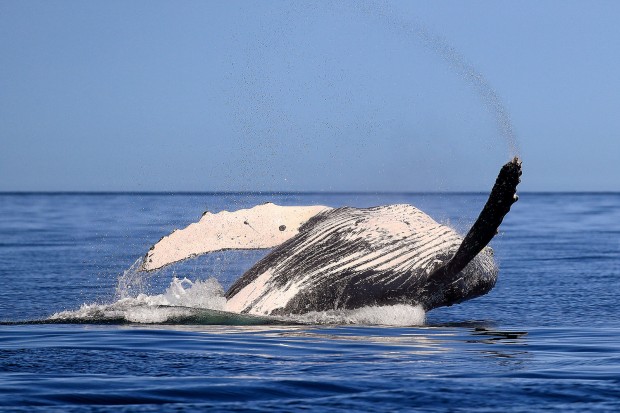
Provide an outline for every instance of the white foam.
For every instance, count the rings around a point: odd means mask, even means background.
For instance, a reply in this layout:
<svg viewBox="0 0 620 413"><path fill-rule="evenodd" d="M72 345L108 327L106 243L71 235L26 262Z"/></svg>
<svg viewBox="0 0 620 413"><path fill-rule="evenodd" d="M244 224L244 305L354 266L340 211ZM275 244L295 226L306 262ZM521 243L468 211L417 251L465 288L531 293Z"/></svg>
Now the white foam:
<svg viewBox="0 0 620 413"><path fill-rule="evenodd" d="M421 306L414 306L399 304L390 306L373 306L365 307L353 310L334 310L319 312L312 312L301 315L290 316L291 320L307 324L350 324L373 325L400 326L417 326L424 325L426 313Z"/></svg>
<svg viewBox="0 0 620 413"><path fill-rule="evenodd" d="M200 281L192 282L186 278L180 280L175 277L167 290L163 296L163 300L167 303L162 305L177 306L182 306L196 308L219 310L223 310L226 304L226 300L223 289L219 282L214 278L210 278L204 281Z"/></svg>
<svg viewBox="0 0 620 413"><path fill-rule="evenodd" d="M223 310L226 303L223 288L216 279L212 278L203 281L199 280L193 282L186 278L181 279L174 277L166 291L162 294L154 295L140 294L135 297L124 297L111 304L84 304L76 311L64 311L53 314L49 320L80 320L89 321L122 320L139 323L160 323L183 317L188 317L195 313L195 309Z"/></svg>

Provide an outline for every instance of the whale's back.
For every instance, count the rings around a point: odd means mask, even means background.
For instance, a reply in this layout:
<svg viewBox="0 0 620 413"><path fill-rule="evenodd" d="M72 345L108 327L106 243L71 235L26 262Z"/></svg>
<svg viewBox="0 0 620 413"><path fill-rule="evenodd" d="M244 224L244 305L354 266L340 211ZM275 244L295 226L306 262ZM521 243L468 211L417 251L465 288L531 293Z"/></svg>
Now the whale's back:
<svg viewBox="0 0 620 413"><path fill-rule="evenodd" d="M463 239L450 227L439 224L422 211L410 205L391 205L362 209L346 207L325 211L312 218L300 228L298 234L279 246L245 273L227 292L227 310L255 314L297 313L400 303L423 304L415 301L423 291L429 274L449 260L458 249ZM462 272L468 274L459 281L463 283L483 281L493 286L497 272L490 248L486 248Z"/></svg>

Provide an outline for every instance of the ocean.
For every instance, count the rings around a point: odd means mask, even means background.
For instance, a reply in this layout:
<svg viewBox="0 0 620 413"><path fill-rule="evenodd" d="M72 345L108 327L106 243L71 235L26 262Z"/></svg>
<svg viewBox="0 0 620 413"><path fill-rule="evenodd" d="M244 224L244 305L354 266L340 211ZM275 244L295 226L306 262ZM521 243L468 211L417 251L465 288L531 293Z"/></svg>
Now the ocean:
<svg viewBox="0 0 620 413"><path fill-rule="evenodd" d="M269 201L284 205L368 206L399 203L414 204L437 220L465 233L485 203L487 194L278 194L50 193L0 194L0 410L5 411L249 411L466 411L620 411L620 193L522 193L492 243L500 270L497 286L487 295L462 304L421 313L413 309L382 308L283 319L232 315L215 310L208 304L266 252L262 251L224 251L192 259L149 276L136 275L131 268L160 237L198 220L204 211L236 210Z"/></svg>

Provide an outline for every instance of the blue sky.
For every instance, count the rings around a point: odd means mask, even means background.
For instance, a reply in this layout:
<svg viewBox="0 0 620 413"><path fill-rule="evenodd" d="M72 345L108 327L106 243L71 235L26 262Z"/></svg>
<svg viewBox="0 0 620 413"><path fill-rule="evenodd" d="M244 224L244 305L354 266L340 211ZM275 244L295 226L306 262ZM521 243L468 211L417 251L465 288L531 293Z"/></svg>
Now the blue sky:
<svg viewBox="0 0 620 413"><path fill-rule="evenodd" d="M459 191L488 190L499 168L513 153L497 115L498 101L489 103L489 89L498 96L512 125L525 166L521 191L620 191L620 55L619 2L526 1L514 2L478 1L355 3L152 1L4 1L0 4L0 191L117 191L302 190Z"/></svg>

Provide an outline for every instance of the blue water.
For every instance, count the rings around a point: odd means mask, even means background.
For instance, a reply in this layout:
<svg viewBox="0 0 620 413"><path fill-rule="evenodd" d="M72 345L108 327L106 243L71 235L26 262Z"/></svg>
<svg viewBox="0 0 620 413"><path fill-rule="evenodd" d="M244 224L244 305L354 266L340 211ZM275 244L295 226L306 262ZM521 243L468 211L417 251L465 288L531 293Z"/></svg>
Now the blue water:
<svg viewBox="0 0 620 413"><path fill-rule="evenodd" d="M104 307L117 301L117 280L159 237L199 219L201 212L248 207L267 201L293 205L314 204L366 206L402 202L411 203L463 232L476 217L486 198L484 194L297 195L207 194L178 195L156 194L0 194L0 363L0 410L103 411L201 410L324 411L345 409L367 411L399 411L413 408L442 411L620 410L620 202L620 194L524 194L505 220L493 244L500 267L499 281L491 294L463 304L428 312L424 326L392 326L349 324L311 324L251 319L189 309L191 315L142 324L120 317L68 318L53 324L37 324L64 310L75 312L84 304ZM254 252L221 252L189 261L148 278L138 291L153 297L166 291L173 277L186 277L193 281L216 277L225 288L264 253Z"/></svg>

